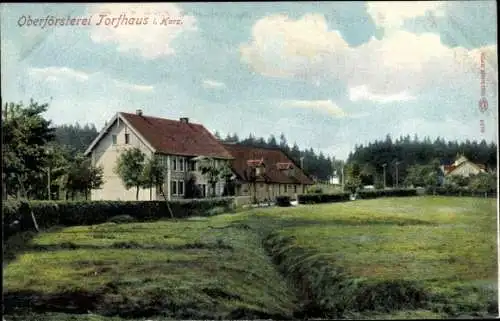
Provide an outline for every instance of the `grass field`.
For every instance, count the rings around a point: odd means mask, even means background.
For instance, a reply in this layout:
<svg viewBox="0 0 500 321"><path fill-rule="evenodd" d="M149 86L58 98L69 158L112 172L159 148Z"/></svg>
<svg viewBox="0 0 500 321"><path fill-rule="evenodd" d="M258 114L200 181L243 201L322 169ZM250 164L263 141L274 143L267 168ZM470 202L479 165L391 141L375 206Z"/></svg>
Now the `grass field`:
<svg viewBox="0 0 500 321"><path fill-rule="evenodd" d="M4 269L4 302L8 320L117 320L117 316L142 320L146 317L185 319L289 318L309 315L313 308L322 308L324 317L338 316L356 318L435 318L453 316L475 316L496 315L496 204L494 199L439 197L411 197L407 198L390 198L288 208L260 208L238 213L205 218L150 223L108 224L69 228L37 235L26 250ZM374 307L356 311L357 302L374 302ZM75 315L89 311L103 316ZM29 308L36 314L30 316L20 311ZM388 309L376 309L378 303Z"/></svg>

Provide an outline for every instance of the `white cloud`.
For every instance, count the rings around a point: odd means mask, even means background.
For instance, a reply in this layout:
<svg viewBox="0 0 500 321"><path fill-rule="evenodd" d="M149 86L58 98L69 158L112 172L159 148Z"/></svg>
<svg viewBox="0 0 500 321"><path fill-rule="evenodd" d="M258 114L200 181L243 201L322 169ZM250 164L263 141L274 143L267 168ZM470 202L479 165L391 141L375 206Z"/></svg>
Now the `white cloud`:
<svg viewBox="0 0 500 321"><path fill-rule="evenodd" d="M209 88L218 89L225 88L226 86L224 83L213 80L208 79L204 79L202 84L204 88Z"/></svg>
<svg viewBox="0 0 500 321"><path fill-rule="evenodd" d="M363 100L382 103L386 103L400 101L405 101L414 100L416 97L412 96L405 92L402 92L394 94L384 95L380 95L372 93L368 87L364 85L356 87L350 88L349 93L349 99L352 101L363 101Z"/></svg>
<svg viewBox="0 0 500 321"><path fill-rule="evenodd" d="M240 46L241 60L256 72L271 77L302 79L314 83L315 79L333 78L345 81L350 89L364 85L368 86L372 97L385 97L404 92L406 96L397 96L396 98L406 98L418 95L422 90L439 87L456 89L469 87L479 83L479 51L488 51L486 73L494 87L496 83L494 78L497 73L496 45L474 49L468 49L461 47L449 48L442 43L439 35L431 33L415 34L402 30L393 30L380 40L373 38L358 47L350 47L338 32L329 30L323 16L315 14L293 20L281 15L265 17L254 24L251 41ZM405 17L411 14L402 12L399 17ZM391 16L398 16L394 11Z"/></svg>
<svg viewBox="0 0 500 321"><path fill-rule="evenodd" d="M240 46L241 59L252 67L254 71L265 75L281 77L297 75L308 72L301 67L305 63L309 65L319 64L325 59L324 55L333 52L340 52L347 49L348 45L338 31L329 31L324 16L317 14L308 14L298 20L291 20L285 15L276 15L265 17L255 23L252 30L252 42ZM283 55L287 59L281 59Z"/></svg>
<svg viewBox="0 0 500 321"><path fill-rule="evenodd" d="M366 3L368 13L372 18L376 25L387 30L400 28L405 20L421 16L424 16L429 13L436 17L444 15L447 2L445 1L391 1L387 2L383 1L371 1Z"/></svg>
<svg viewBox="0 0 500 321"><path fill-rule="evenodd" d="M315 109L326 112L331 115L338 117L346 116L345 112L338 106L330 100L288 100L281 103L281 107L301 108L310 109Z"/></svg>
<svg viewBox="0 0 500 321"><path fill-rule="evenodd" d="M133 84L128 83L116 80L114 80L114 84L115 83L117 87L123 88L131 91L140 92L153 92L154 90L154 86L150 86Z"/></svg>
<svg viewBox="0 0 500 321"><path fill-rule="evenodd" d="M143 58L153 59L174 54L172 46L172 41L178 37L182 33L189 30L196 30L196 19L192 16L184 15L182 11L176 4L170 3L124 4L113 3L115 4L105 4L91 5L89 10L93 17L95 24L91 30L91 39L97 43L115 43L119 52L137 51ZM134 18L136 23L142 18L142 24L125 25L118 17ZM170 21L179 20L179 24L162 24L168 16ZM114 22L111 19L111 25L107 26L105 24L107 18L117 18ZM97 25L101 19L101 15L106 15L102 23Z"/></svg>
<svg viewBox="0 0 500 321"><path fill-rule="evenodd" d="M29 74L37 78L43 78L49 81L62 81L66 80L71 79L78 81L85 81L89 79L89 74L69 68L65 67L48 67L44 68L31 68L28 70Z"/></svg>

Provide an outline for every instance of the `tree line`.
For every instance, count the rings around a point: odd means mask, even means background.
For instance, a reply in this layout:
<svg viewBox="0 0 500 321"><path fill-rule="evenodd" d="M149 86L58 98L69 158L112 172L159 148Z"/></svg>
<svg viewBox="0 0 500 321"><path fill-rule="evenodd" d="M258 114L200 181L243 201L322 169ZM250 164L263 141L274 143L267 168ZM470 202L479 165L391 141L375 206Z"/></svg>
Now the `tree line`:
<svg viewBox="0 0 500 321"><path fill-rule="evenodd" d="M383 186L385 180L385 185L394 187L411 185L428 186L435 186L442 175L441 166L452 164L458 156L463 155L472 162L484 166L491 177L496 171L497 147L495 143L487 143L484 139L480 142L467 140L465 142L447 141L439 137L433 141L427 136L421 141L416 134L412 139L409 135L405 137L400 137L393 141L388 134L384 140L378 140L365 146L361 145L355 146L354 151L350 153L347 161L348 165L348 175L350 179L348 185L356 186L369 185ZM491 183L491 179L482 174L483 182L486 180ZM483 184L475 182L476 185ZM468 184L460 183L464 186Z"/></svg>

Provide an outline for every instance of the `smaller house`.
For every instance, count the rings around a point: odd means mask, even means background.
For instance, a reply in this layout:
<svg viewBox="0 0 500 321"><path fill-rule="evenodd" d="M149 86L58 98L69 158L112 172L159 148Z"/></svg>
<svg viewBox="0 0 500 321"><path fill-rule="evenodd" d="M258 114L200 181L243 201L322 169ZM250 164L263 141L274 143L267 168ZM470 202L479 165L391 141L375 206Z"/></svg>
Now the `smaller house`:
<svg viewBox="0 0 500 321"><path fill-rule="evenodd" d="M297 194L305 193L307 186L314 183L282 150L270 148L259 148L235 144L225 143L224 147L230 153L233 158L230 162L232 170L236 177L237 186L236 195L241 196L250 196L258 200L273 199L277 196L283 195L287 195L294 199Z"/></svg>
<svg viewBox="0 0 500 321"><path fill-rule="evenodd" d="M460 175L458 176L468 177L472 175L476 175L477 174L486 172L486 167L483 165L474 163L469 160L464 156L460 154L457 158L453 164L447 165L442 165L441 168L445 178L447 177Z"/></svg>

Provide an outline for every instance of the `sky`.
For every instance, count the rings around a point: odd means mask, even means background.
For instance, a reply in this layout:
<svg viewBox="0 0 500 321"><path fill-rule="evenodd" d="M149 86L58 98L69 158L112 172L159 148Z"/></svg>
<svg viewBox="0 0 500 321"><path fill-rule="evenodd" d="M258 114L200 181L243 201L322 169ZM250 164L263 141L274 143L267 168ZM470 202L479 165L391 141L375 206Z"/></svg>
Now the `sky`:
<svg viewBox="0 0 500 321"><path fill-rule="evenodd" d="M497 142L498 94L497 26L495 1L441 1L381 2L369 2L138 3L116 4L1 4L1 93L3 102L27 102L31 99L50 105L46 115L55 124L94 123L99 130L117 112L134 112L139 108L146 115L175 119L186 117L225 137L226 133L236 133L242 138L252 134L258 137L285 134L289 143L320 151L337 159L345 159L354 146L382 139L388 134L395 138L402 135L459 140L483 140ZM483 95L488 100L488 109L482 113L477 104ZM484 120L484 133L480 129L480 120ZM481 74L481 60L485 70Z"/></svg>

